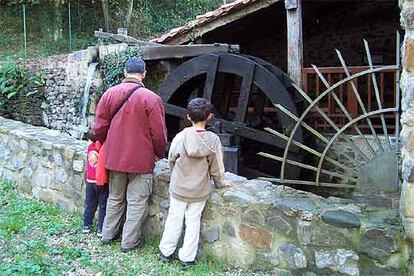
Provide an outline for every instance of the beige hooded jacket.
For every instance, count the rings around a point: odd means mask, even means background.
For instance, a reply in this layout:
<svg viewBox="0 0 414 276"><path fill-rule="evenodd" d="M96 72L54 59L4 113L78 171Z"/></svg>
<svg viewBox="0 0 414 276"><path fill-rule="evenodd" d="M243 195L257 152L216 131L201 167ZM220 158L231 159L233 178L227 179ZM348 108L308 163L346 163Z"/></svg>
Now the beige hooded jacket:
<svg viewBox="0 0 414 276"><path fill-rule="evenodd" d="M194 127L188 127L176 135L171 144L168 158L170 167L172 171L170 186L170 195L179 200L186 202L195 202L207 200L211 191L210 177L212 177L217 188L223 187L224 168L221 142L218 136L212 132L196 130Z"/></svg>

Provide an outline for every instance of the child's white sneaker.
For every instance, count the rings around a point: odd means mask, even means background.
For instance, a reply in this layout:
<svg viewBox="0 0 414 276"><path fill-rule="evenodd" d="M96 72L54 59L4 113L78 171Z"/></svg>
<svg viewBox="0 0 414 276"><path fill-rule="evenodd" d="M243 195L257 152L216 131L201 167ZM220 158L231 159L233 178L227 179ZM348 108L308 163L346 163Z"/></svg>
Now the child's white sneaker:
<svg viewBox="0 0 414 276"><path fill-rule="evenodd" d="M90 226L86 225L85 224L82 228L82 233L86 233L85 234L90 232Z"/></svg>

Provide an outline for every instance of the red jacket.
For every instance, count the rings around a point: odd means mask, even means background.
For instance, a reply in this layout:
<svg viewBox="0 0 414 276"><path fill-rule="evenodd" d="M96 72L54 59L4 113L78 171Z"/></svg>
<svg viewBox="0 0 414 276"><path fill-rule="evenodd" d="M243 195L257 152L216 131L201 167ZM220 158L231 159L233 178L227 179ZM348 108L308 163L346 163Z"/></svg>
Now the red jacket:
<svg viewBox="0 0 414 276"><path fill-rule="evenodd" d="M110 170L131 173L139 173L144 174L153 172L156 158L160 159L164 157L165 147L167 141L164 112L164 106L160 97L151 91L143 87L135 91L124 105L110 122L111 115L129 91L139 83L137 79L127 78L122 83L107 90L103 95L98 103L93 131L98 140L105 141L106 150L105 163L105 167Z"/></svg>
<svg viewBox="0 0 414 276"><path fill-rule="evenodd" d="M87 148L87 160L86 173L87 181L91 183L96 183L96 169L98 161L100 144L98 141L89 144Z"/></svg>

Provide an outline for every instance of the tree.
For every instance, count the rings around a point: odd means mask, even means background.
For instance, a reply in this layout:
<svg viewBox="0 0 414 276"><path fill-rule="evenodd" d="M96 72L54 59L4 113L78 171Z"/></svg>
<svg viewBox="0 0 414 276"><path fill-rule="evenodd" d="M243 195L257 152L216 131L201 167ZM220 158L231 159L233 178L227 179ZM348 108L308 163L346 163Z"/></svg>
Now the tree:
<svg viewBox="0 0 414 276"><path fill-rule="evenodd" d="M110 31L111 19L110 13L110 9L109 0L102 0L102 6L104 18L105 25L105 29L108 33Z"/></svg>
<svg viewBox="0 0 414 276"><path fill-rule="evenodd" d="M134 0L128 0L128 6L129 4L128 10L126 15L126 19L125 21L126 27L129 27L131 22L132 13L133 13Z"/></svg>
<svg viewBox="0 0 414 276"><path fill-rule="evenodd" d="M40 2L40 0L3 0L4 3L8 6L13 6L25 4L31 5L35 4L39 4Z"/></svg>

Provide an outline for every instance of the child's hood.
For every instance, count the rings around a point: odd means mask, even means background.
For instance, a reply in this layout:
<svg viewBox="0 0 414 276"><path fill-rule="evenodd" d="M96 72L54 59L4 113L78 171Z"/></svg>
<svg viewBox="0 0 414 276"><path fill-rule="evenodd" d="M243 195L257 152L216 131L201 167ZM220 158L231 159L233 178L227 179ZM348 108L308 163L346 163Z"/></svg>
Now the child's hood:
<svg viewBox="0 0 414 276"><path fill-rule="evenodd" d="M215 153L218 147L218 143L221 143L217 135L209 131L198 131L193 127L189 127L183 132L184 136L184 147L186 151L188 156L193 157L205 157Z"/></svg>

